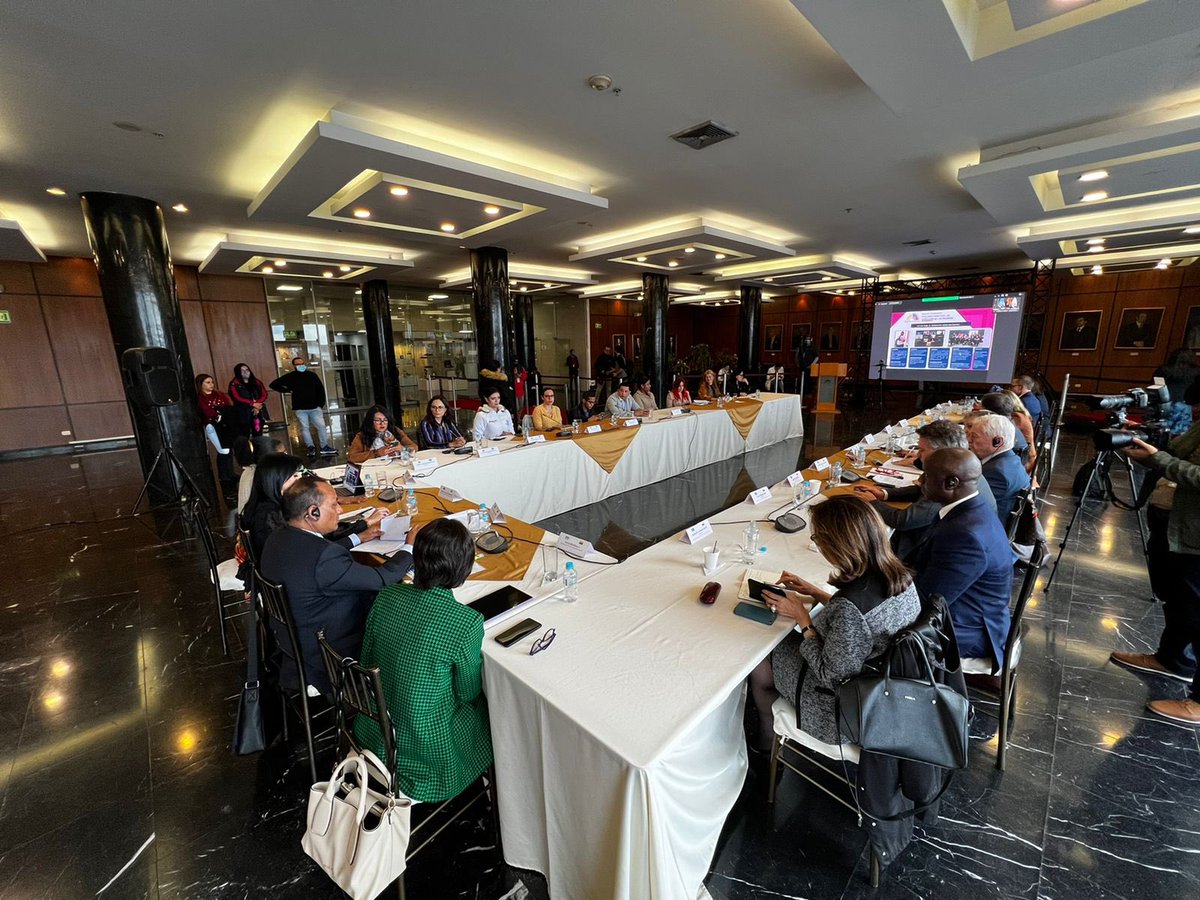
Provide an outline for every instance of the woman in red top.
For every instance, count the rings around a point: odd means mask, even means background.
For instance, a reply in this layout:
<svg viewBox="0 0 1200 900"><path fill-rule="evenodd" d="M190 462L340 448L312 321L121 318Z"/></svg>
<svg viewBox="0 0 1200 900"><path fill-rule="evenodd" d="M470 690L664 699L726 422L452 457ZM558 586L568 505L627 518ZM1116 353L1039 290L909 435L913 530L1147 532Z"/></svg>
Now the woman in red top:
<svg viewBox="0 0 1200 900"><path fill-rule="evenodd" d="M233 435L230 419L232 403L228 395L215 389L214 377L206 373L200 373L195 379L199 407L202 417L206 437L216 450L218 455L217 460L218 476L224 487L231 485L233 480L233 468L230 456L230 448L224 445L231 443Z"/></svg>
<svg viewBox="0 0 1200 900"><path fill-rule="evenodd" d="M266 407L267 389L261 380L257 378L247 364L239 363L234 368L234 376L229 385L229 396L233 403L239 433L247 436L261 434L268 419Z"/></svg>
<svg viewBox="0 0 1200 900"><path fill-rule="evenodd" d="M678 377L668 395L667 402L667 408L685 406L692 404L692 397L686 387L686 383L684 377Z"/></svg>

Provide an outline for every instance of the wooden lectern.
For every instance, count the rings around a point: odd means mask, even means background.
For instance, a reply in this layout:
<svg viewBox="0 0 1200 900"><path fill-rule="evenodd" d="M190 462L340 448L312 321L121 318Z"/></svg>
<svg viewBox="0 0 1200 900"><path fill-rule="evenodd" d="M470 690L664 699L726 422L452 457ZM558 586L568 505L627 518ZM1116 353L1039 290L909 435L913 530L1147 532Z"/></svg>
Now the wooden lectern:
<svg viewBox="0 0 1200 900"><path fill-rule="evenodd" d="M847 367L846 363L822 362L813 362L809 373L818 379L816 392L817 400L815 411L819 413L839 413L837 406L837 393L839 379L847 376Z"/></svg>

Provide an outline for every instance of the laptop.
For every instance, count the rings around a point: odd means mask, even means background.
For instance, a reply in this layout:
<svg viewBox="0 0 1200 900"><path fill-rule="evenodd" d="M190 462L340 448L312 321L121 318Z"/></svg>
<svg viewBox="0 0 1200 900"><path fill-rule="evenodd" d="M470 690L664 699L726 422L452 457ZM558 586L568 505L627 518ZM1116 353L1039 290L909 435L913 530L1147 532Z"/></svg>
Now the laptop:
<svg viewBox="0 0 1200 900"><path fill-rule="evenodd" d="M361 466L347 461L344 471L342 485L335 488L336 494L341 497L350 497L364 494L365 490L361 482Z"/></svg>

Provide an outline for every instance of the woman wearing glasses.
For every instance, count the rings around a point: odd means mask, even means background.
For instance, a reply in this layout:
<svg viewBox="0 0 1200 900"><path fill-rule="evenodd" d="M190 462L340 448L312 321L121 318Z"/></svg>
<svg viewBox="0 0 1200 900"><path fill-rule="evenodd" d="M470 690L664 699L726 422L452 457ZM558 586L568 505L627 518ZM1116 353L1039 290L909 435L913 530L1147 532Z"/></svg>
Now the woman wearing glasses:
<svg viewBox="0 0 1200 900"><path fill-rule="evenodd" d="M534 428L538 431L556 431L563 428L562 413L555 404L555 393L553 389L547 388L542 391L542 403L533 409L532 416Z"/></svg>
<svg viewBox="0 0 1200 900"><path fill-rule="evenodd" d="M427 403L427 411L418 428L418 445L420 449L457 449L467 442L455 424L446 418L448 407L444 396L436 395Z"/></svg>
<svg viewBox="0 0 1200 900"><path fill-rule="evenodd" d="M395 733L397 786L413 800L436 803L456 796L473 783L493 762L486 700L482 691L482 664L483 618L478 612L456 601L453 592L471 574L475 548L470 535L462 523L443 517L422 528L413 543L413 584L392 584L378 593L367 619L360 660L364 666L378 666ZM356 739L382 759L385 747L377 724L364 715L354 721Z"/></svg>
<svg viewBox="0 0 1200 900"><path fill-rule="evenodd" d="M387 410L375 404L366 411L360 431L356 433L347 452L348 461L359 466L371 459L384 458L399 454L405 448L415 452L417 446L401 429L391 424Z"/></svg>

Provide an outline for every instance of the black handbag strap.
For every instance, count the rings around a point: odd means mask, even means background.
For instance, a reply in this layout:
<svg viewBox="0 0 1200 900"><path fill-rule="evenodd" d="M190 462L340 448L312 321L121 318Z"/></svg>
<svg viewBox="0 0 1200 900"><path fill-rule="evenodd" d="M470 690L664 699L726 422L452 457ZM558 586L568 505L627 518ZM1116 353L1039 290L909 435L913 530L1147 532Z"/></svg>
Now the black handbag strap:
<svg viewBox="0 0 1200 900"><path fill-rule="evenodd" d="M259 679L258 669L259 665L259 647L257 631L257 615L256 604L253 588L251 584L250 597L250 608L246 617L247 622L246 629L247 662L246 683L251 684L257 683Z"/></svg>

